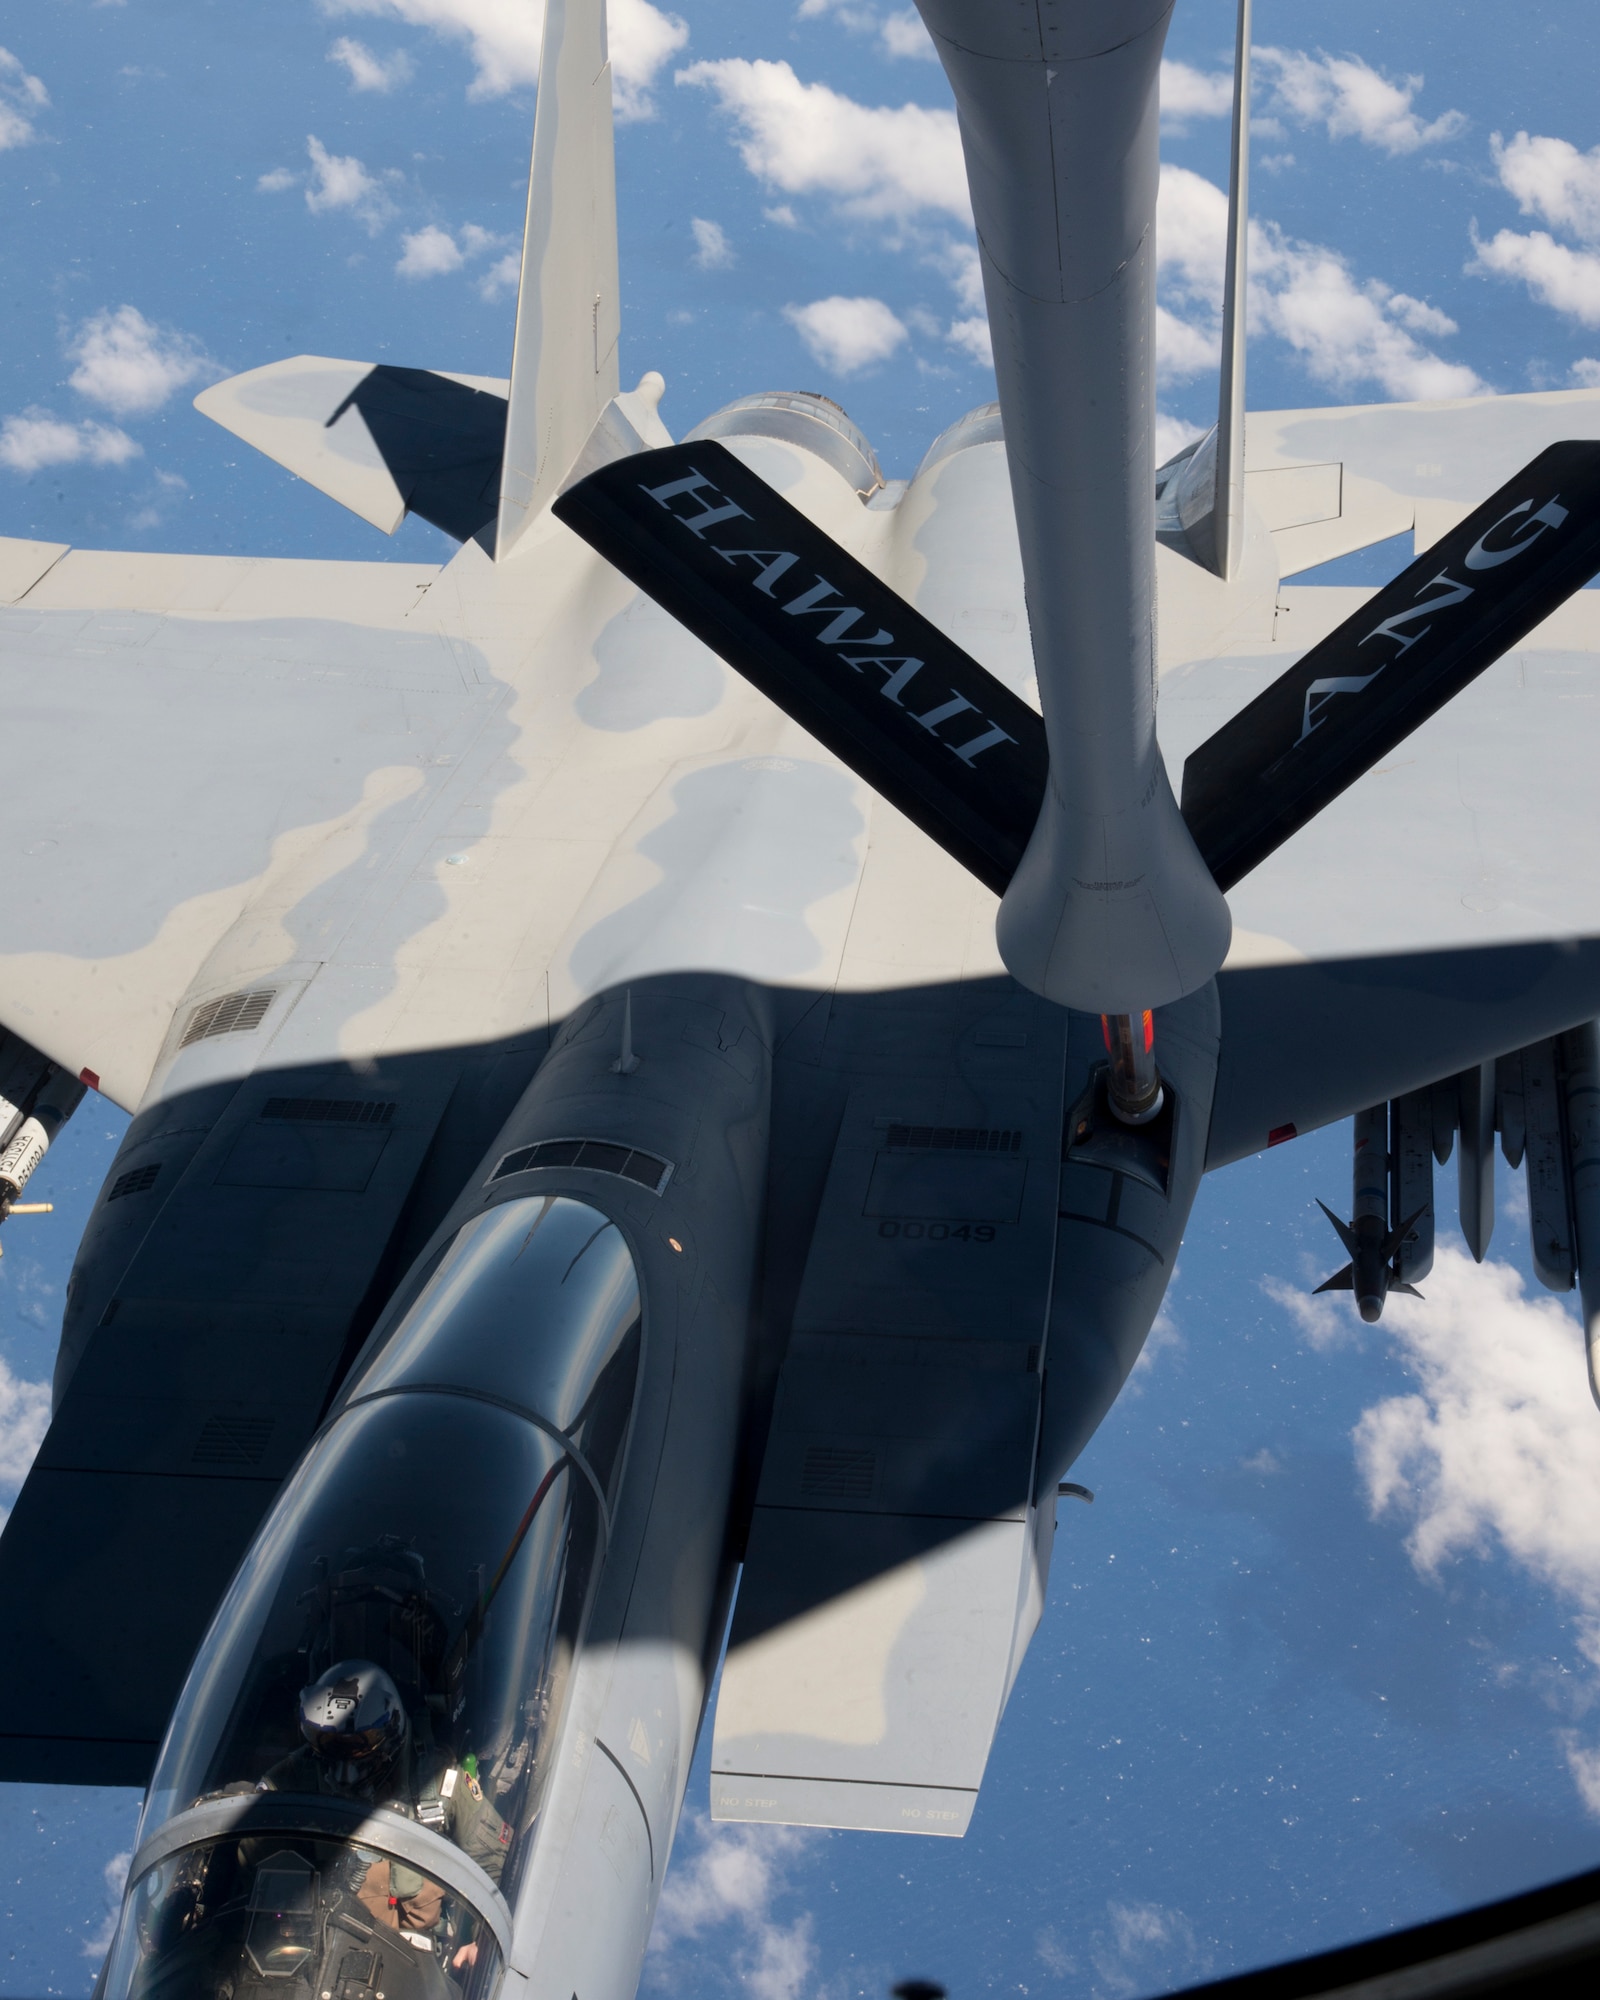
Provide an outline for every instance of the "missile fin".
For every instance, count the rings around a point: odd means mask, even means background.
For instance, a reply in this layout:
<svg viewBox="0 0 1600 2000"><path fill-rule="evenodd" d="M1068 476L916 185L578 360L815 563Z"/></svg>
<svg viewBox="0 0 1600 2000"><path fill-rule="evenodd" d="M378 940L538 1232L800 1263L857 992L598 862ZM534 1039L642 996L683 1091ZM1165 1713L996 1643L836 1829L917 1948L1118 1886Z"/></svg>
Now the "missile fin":
<svg viewBox="0 0 1600 2000"><path fill-rule="evenodd" d="M1315 1289L1314 1295L1335 1290L1354 1290L1353 1271L1353 1264L1348 1264Z"/></svg>
<svg viewBox="0 0 1600 2000"><path fill-rule="evenodd" d="M1333 1227L1338 1235L1342 1245L1353 1259L1357 1248L1353 1227L1343 1222L1319 1198L1317 1204Z"/></svg>

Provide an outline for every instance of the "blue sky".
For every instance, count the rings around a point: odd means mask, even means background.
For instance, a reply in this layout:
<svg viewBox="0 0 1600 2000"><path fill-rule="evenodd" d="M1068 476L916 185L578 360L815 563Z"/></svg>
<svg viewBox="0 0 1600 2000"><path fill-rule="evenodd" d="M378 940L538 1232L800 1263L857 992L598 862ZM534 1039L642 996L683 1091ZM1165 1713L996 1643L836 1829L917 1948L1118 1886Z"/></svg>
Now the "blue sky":
<svg viewBox="0 0 1600 2000"><path fill-rule="evenodd" d="M1048 1612L1002 1729L973 1831L963 1843L707 1829L697 1773L645 1990L839 2000L921 1971L965 1993L1116 1997L1319 1947L1600 1861L1600 1424L1586 1398L1575 1320L1532 1285L1514 1185L1485 1271L1443 1254L1423 1307L1393 1308L1376 1331L1307 1292L1341 1258L1311 1198L1348 1198L1348 1129L1337 1128L1208 1182L1152 1353L1080 1467L1098 1502L1065 1514ZM92 546L423 560L447 546L420 522L387 540L195 415L188 398L209 379L298 351L499 374L507 368L538 36L534 0L332 0L251 10L185 0L41 0L0 27L0 531ZM618 4L614 15L626 379L659 367L674 432L749 389L818 387L842 400L901 477L943 425L991 395L948 95L906 12L892 5ZM1600 383L1600 161L1587 10L1576 5L1328 8L1260 0L1250 401L1257 408ZM1168 52L1161 406L1173 441L1210 417L1231 19L1216 0L1180 0ZM127 1794L0 1788L0 1995L86 1992L133 1801ZM39 1431L70 1253L124 1121L93 1102L40 1174L54 1217L9 1224L0 1276L0 1501L14 1492Z"/></svg>

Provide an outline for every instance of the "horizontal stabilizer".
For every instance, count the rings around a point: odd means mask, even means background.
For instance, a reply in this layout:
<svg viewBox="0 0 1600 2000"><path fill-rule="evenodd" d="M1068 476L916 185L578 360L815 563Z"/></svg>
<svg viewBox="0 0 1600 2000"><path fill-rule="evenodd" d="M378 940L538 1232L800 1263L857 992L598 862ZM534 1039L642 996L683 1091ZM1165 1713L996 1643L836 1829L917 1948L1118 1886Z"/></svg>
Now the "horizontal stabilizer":
<svg viewBox="0 0 1600 2000"><path fill-rule="evenodd" d="M1193 753L1184 766L1181 810L1212 873L1225 890L1235 884L1600 570L1600 444L1576 440L1550 446Z"/></svg>
<svg viewBox="0 0 1600 2000"><path fill-rule="evenodd" d="M295 356L214 384L195 398L195 408L381 530L392 534L411 511L463 543L495 519L507 418L506 381L316 356Z"/></svg>
<svg viewBox="0 0 1600 2000"><path fill-rule="evenodd" d="M700 441L632 457L585 477L557 499L553 512L640 588L995 891L1003 893L1029 839L1045 789L1048 761L1042 718L716 441Z"/></svg>

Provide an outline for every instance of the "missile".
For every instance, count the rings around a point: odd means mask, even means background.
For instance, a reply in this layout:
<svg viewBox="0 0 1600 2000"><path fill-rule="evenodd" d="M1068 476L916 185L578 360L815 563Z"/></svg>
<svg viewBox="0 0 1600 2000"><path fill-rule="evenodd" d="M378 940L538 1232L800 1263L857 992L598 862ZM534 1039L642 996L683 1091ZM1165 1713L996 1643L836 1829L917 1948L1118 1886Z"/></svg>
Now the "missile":
<svg viewBox="0 0 1600 2000"><path fill-rule="evenodd" d="M1389 1226L1388 1104L1384 1103L1356 1113L1352 1222L1345 1224L1319 1199L1318 1204L1334 1228L1351 1261L1315 1290L1353 1290L1362 1320L1373 1324L1380 1318L1387 1295L1396 1291L1420 1297L1416 1287L1400 1277L1397 1263L1402 1243L1424 1212L1420 1209L1392 1230Z"/></svg>

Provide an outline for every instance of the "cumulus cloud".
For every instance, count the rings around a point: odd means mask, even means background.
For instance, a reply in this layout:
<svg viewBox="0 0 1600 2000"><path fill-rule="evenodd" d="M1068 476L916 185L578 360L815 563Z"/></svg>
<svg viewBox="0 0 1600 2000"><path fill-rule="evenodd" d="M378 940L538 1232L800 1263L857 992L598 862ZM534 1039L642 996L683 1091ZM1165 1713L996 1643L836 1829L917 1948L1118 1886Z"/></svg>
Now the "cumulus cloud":
<svg viewBox="0 0 1600 2000"><path fill-rule="evenodd" d="M1584 154L1566 140L1519 131L1510 141L1504 141L1499 133L1491 134L1491 148L1501 183L1517 200L1523 214L1536 215L1552 226L1563 229L1585 242L1600 242L1600 145Z"/></svg>
<svg viewBox="0 0 1600 2000"><path fill-rule="evenodd" d="M794 1828L714 1825L701 1816L686 1812L672 1871L662 1887L646 1964L646 1979L653 1985L682 1988L673 1976L673 1953L678 1944L702 1938L707 1932L724 1928L732 1932L731 1968L741 1988L760 2000L799 2000L815 1961L812 1920L805 1913L786 1925L775 1918L771 1906L784 1889L783 1864L810 1846L814 1837Z"/></svg>
<svg viewBox="0 0 1600 2000"><path fill-rule="evenodd" d="M1165 464L1187 445L1204 435L1203 428L1158 408L1154 428L1154 447L1156 464L1160 466Z"/></svg>
<svg viewBox="0 0 1600 2000"><path fill-rule="evenodd" d="M1231 116L1233 80L1231 71L1206 73L1182 62L1164 59L1161 64L1159 89L1162 120L1169 129L1182 126L1188 119Z"/></svg>
<svg viewBox="0 0 1600 2000"><path fill-rule="evenodd" d="M123 1850L113 1855L103 1868L105 1903L101 1921L83 1940L81 1946L82 1956L96 1962L102 1959L109 1949L115 1934L132 1857L132 1850Z"/></svg>
<svg viewBox="0 0 1600 2000"><path fill-rule="evenodd" d="M506 292L517 289L520 282L521 266L521 252L511 251L502 256L485 272L478 285L480 295L487 301L491 301Z"/></svg>
<svg viewBox="0 0 1600 2000"><path fill-rule="evenodd" d="M691 220L691 229L696 246L693 262L699 269L710 270L730 268L736 261L736 255L724 229L715 221L693 216Z"/></svg>
<svg viewBox="0 0 1600 2000"><path fill-rule="evenodd" d="M870 297L845 297L836 295L801 306L786 305L783 316L795 327L813 360L841 375L852 374L888 358L908 337L908 328L882 300Z"/></svg>
<svg viewBox="0 0 1600 2000"><path fill-rule="evenodd" d="M1522 283L1535 299L1587 327L1600 326L1600 146L1584 154L1565 140L1519 132L1508 143L1495 133L1490 140L1501 184L1515 197L1523 213L1536 216L1578 240L1579 248L1560 242L1544 228L1522 233L1503 228L1486 242L1473 233L1475 255L1467 270L1477 275L1493 275Z"/></svg>
<svg viewBox="0 0 1600 2000"><path fill-rule="evenodd" d="M731 58L694 64L676 73L676 83L708 88L739 131L740 154L747 169L768 187L787 195L817 195L832 199L845 213L867 219L905 222L931 214L970 221L970 204L954 111L917 105L869 108L819 83L803 84L788 62Z"/></svg>
<svg viewBox="0 0 1600 2000"><path fill-rule="evenodd" d="M1570 372L1574 387L1593 388L1600 388L1600 359L1585 357L1573 362Z"/></svg>
<svg viewBox="0 0 1600 2000"><path fill-rule="evenodd" d="M33 114L50 106L49 95L41 79L29 73L19 58L6 48L0 46L0 151L25 145L38 137Z"/></svg>
<svg viewBox="0 0 1600 2000"><path fill-rule="evenodd" d="M48 1383L20 1380L0 1358L0 1502L0 1528L4 1525L10 1503L27 1475L49 1423L50 1392ZM0 430L0 462L11 463L5 450L12 426L24 420L11 417Z"/></svg>
<svg viewBox="0 0 1600 2000"><path fill-rule="evenodd" d="M257 182L258 191L270 193L281 192L299 183L300 176L291 169L278 167L259 176Z"/></svg>
<svg viewBox="0 0 1600 2000"><path fill-rule="evenodd" d="M1356 57L1261 47L1252 50L1254 70L1273 109L1303 126L1323 125L1331 138L1354 137L1390 155L1407 154L1450 139L1465 129L1466 118L1453 109L1425 124L1412 107L1425 81L1420 74L1391 79Z"/></svg>
<svg viewBox="0 0 1600 2000"><path fill-rule="evenodd" d="M544 11L538 0L321 0L323 12L332 16L350 15L396 19L468 45L475 72L468 95L481 101L536 84ZM608 36L616 114L623 119L651 115L650 88L662 68L688 41L688 27L681 19L650 4L650 0L609 0Z"/></svg>
<svg viewBox="0 0 1600 2000"><path fill-rule="evenodd" d="M1107 1925L1096 1934L1091 1954L1100 1992L1117 1999L1149 1990L1152 1985L1169 1985L1177 1973L1204 1969L1192 1924L1181 1911L1149 1902L1107 1905Z"/></svg>
<svg viewBox="0 0 1600 2000"><path fill-rule="evenodd" d="M149 414L159 408L178 390L201 377L219 372L198 341L176 329L152 325L134 306L125 304L113 311L102 311L85 320L69 344L67 351L76 364L69 378L70 386L84 397L123 417Z"/></svg>
<svg viewBox="0 0 1600 2000"><path fill-rule="evenodd" d="M311 165L305 196L307 206L314 215L343 209L351 212L375 234L392 215L392 204L384 184L399 177L393 173L375 177L357 157L332 155L315 136L308 136L307 147Z"/></svg>
<svg viewBox="0 0 1600 2000"><path fill-rule="evenodd" d="M449 233L437 226L429 225L416 232L405 235L402 240L402 255L395 267L399 275L414 279L444 274L458 269L464 261L463 253Z"/></svg>
<svg viewBox="0 0 1600 2000"><path fill-rule="evenodd" d="M104 465L122 464L139 455L142 448L120 428L89 421L74 423L57 418L47 410L32 406L24 412L6 417L0 425L0 463L19 473L30 474L50 466L80 462ZM4 1380L0 1378L0 1431L5 1424L7 1407ZM3 1439L0 1435L0 1462L3 1462Z"/></svg>
<svg viewBox="0 0 1600 2000"><path fill-rule="evenodd" d="M1286 341L1316 380L1341 390L1372 383L1386 396L1408 399L1449 398L1485 393L1485 385L1470 367L1444 359L1418 340L1417 330L1440 334L1450 322L1433 308L1374 279L1358 280L1341 252L1292 238L1268 221L1251 224L1249 252L1251 328ZM1164 326L1174 374L1197 353L1188 334L1213 339L1220 319L1228 202L1223 190L1188 169L1167 165L1162 170L1158 217L1158 252L1169 320Z"/></svg>
<svg viewBox="0 0 1600 2000"><path fill-rule="evenodd" d="M380 57L360 41L349 37L340 37L328 50L328 59L345 67L355 91L387 93L409 81L415 71L411 58L403 49Z"/></svg>
<svg viewBox="0 0 1600 2000"><path fill-rule="evenodd" d="M1536 299L1587 327L1600 326L1600 253L1559 244L1547 231L1537 230L1524 234L1503 229L1486 241L1474 239L1475 256L1468 270L1521 281Z"/></svg>
<svg viewBox="0 0 1600 2000"><path fill-rule="evenodd" d="M1502 1262L1476 1267L1461 1249L1440 1246L1422 1303L1394 1297L1386 1308L1384 1324L1416 1388L1385 1399L1365 1411L1353 1432L1357 1464L1373 1517L1403 1525L1406 1549L1418 1574L1432 1581L1460 1559L1503 1554L1565 1605L1572 1615L1580 1649L1592 1665L1600 1666L1600 1546L1593 1529L1600 1512L1600 1454L1595 1451L1595 1411L1587 1393L1583 1335L1573 1316L1552 1297L1526 1295L1520 1274ZM1335 1321L1354 1331L1353 1315L1318 1299L1273 1289L1316 1345L1329 1346ZM1561 1738L1575 1782L1588 1808L1600 1817L1600 1751L1564 1733Z"/></svg>
<svg viewBox="0 0 1600 2000"><path fill-rule="evenodd" d="M507 239L470 222L454 234L437 225L429 225L402 236L402 254L395 266L398 275L415 280L453 273L469 262L502 247ZM511 252L500 258L480 280L478 288L483 298L490 299L517 282L520 272L520 252Z"/></svg>
<svg viewBox="0 0 1600 2000"><path fill-rule="evenodd" d="M937 62L937 51L922 19L913 6L889 14L878 24L878 40L885 54L895 58Z"/></svg>
<svg viewBox="0 0 1600 2000"><path fill-rule="evenodd" d="M993 367L993 351L991 330L986 316L974 315L952 321L945 336L948 342L967 354L974 363Z"/></svg>

